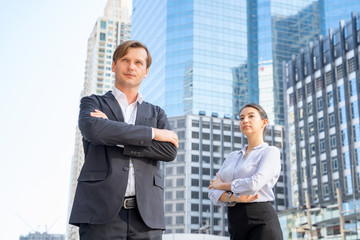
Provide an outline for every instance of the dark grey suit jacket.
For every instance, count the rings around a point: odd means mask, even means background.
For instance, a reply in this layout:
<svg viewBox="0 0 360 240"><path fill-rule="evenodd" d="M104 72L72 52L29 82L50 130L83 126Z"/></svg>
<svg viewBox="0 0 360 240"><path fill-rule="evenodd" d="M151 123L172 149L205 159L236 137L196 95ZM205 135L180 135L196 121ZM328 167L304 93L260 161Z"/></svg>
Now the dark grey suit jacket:
<svg viewBox="0 0 360 240"><path fill-rule="evenodd" d="M93 95L82 98L80 108L79 127L83 137L85 160L79 178L69 223L75 225L82 223L103 224L115 217L121 208L128 181L129 160L132 158L135 170L136 198L139 211L143 220L150 228L159 229L165 229L163 198L164 192L163 181L160 171L160 161L172 161L176 156L176 148L172 143L152 140L152 132L151 127L171 130L164 110L144 101L137 105L137 115L135 125L125 123L119 104L110 91L103 96ZM103 111L109 119L90 117L90 113L96 109ZM117 147L124 144L124 148Z"/></svg>

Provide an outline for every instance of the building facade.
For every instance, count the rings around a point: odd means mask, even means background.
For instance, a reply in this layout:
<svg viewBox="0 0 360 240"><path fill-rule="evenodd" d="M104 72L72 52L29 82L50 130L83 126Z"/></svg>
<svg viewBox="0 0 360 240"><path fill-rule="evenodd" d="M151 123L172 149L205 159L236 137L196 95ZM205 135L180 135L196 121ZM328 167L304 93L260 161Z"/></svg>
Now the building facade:
<svg viewBox="0 0 360 240"><path fill-rule="evenodd" d="M201 115L189 115L177 117L170 117L169 121L172 128L179 135L179 144L178 153L175 161L165 163L163 167L165 191L165 206L166 234L175 233L206 233L221 236L227 236L227 224L226 207L213 205L208 196L208 187L211 180L216 174L226 156L232 151L239 150L247 143L247 139L240 131L238 120L219 118L217 113L212 113L212 117L206 116L201 111ZM285 178L287 168L284 161L283 162L281 175L277 184L274 190L276 198L274 205L276 210L284 210L288 205L286 197L288 188ZM283 141L283 127L278 125L274 126L269 126L265 136L265 140L270 145L277 146L280 150L283 159L285 159L285 151Z"/></svg>
<svg viewBox="0 0 360 240"><path fill-rule="evenodd" d="M65 240L65 235L63 234L50 234L46 232L42 233L38 232L33 232L35 233L30 233L26 236L20 236L19 240Z"/></svg>
<svg viewBox="0 0 360 240"><path fill-rule="evenodd" d="M287 115L289 116L287 124L287 139L289 152L290 180L292 184L290 198L293 207L305 206L307 194L312 205L326 206L337 204L338 198L335 190L340 188L341 200L349 205L348 209L353 219L353 224L358 225L356 207L356 201L360 196L359 180L360 174L360 126L359 117L360 105L359 50L360 38L359 17L354 12L348 22L340 21L339 27L334 30L330 29L328 35L311 44L291 60L284 65L284 81L287 86Z"/></svg>
<svg viewBox="0 0 360 240"><path fill-rule="evenodd" d="M216 1L194 0L179 1L177 0L155 1L133 0L132 37L145 43L148 47L156 62L151 66L148 78L142 83L141 90L146 89L143 94L147 100L164 108L169 116L179 116L187 114L196 114L200 111L217 112L219 116L234 115L239 111L239 105L236 100L237 95L233 90L234 82L233 69L246 64L247 54L247 1Z"/></svg>
<svg viewBox="0 0 360 240"><path fill-rule="evenodd" d="M108 91L113 89L115 79L114 74L111 69L112 63L112 57L117 45L124 41L129 40L131 35L131 1L123 0L108 0L107 4L104 10L104 16L98 18L88 40L88 49L86 63L84 87L81 93L81 97L93 94L98 94L102 95ZM70 214L77 184L77 180L84 161L84 155L82 141L82 137L78 127L76 127L75 144L74 154L72 160L68 210L68 214ZM68 224L67 229L67 240L74 240L78 239L78 231L77 227Z"/></svg>

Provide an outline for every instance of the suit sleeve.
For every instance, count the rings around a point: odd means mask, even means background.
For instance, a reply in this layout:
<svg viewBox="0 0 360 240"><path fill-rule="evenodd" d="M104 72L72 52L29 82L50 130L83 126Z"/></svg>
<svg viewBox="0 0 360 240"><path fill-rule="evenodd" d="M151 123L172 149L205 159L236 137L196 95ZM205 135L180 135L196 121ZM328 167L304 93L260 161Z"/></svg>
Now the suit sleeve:
<svg viewBox="0 0 360 240"><path fill-rule="evenodd" d="M177 152L177 148L172 143L168 142L161 142L152 140L150 146L144 146L144 147L132 145L125 145L124 150L124 154L136 157L144 157L164 161L171 161L175 159ZM171 130L167 117L163 109L159 108L158 114L157 129L164 129Z"/></svg>
<svg viewBox="0 0 360 240"><path fill-rule="evenodd" d="M90 116L90 112L94 112L95 109L101 109L97 96L93 95L92 96L81 98L79 121L79 128L82 134L85 139L93 144L100 145L106 145L110 146L123 145L143 146L148 146L152 145L152 132L151 127L147 126L127 124L127 123L115 121L107 119L99 118Z"/></svg>

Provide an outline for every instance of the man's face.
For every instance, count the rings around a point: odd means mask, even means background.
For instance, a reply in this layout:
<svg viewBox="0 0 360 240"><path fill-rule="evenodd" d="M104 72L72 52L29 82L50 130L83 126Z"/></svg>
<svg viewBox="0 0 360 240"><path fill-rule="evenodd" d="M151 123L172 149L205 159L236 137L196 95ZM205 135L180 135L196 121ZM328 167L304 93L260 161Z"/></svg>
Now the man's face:
<svg viewBox="0 0 360 240"><path fill-rule="evenodd" d="M112 71L115 72L115 87L121 90L130 89L134 88L138 89L143 79L146 78L149 70L146 65L147 54L145 49L141 48L129 48L127 54L121 58L117 60L116 65L114 61L112 64Z"/></svg>

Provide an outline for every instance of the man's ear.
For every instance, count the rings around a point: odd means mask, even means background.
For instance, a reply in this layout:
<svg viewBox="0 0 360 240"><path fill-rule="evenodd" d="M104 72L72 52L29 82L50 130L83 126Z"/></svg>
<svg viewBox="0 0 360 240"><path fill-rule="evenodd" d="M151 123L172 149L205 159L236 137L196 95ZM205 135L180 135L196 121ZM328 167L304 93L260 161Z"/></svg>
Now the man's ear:
<svg viewBox="0 0 360 240"><path fill-rule="evenodd" d="M149 68L147 68L145 73L144 78L146 78L148 74L149 70Z"/></svg>
<svg viewBox="0 0 360 240"><path fill-rule="evenodd" d="M115 65L116 65L114 61L112 63L112 72L115 72Z"/></svg>

